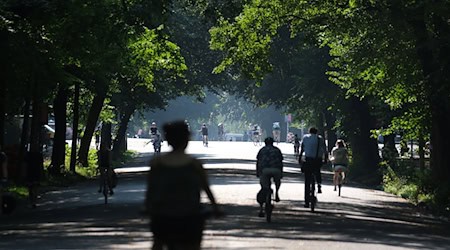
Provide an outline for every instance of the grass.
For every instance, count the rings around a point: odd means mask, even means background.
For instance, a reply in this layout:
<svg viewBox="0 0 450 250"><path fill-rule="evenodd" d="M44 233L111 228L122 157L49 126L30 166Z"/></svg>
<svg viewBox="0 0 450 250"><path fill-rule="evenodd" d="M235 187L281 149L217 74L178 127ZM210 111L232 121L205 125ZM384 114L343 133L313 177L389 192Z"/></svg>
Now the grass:
<svg viewBox="0 0 450 250"><path fill-rule="evenodd" d="M70 147L66 147L66 151L65 168L60 175L51 175L48 170L48 169L52 160L48 159L44 159L44 170L43 177L41 183L41 189L48 189L52 187L59 187L70 186L80 182L95 178L98 174L97 169L98 164L97 159L97 152L95 149L91 149L88 154L88 167L84 167L80 164L76 165L75 173L73 173L69 170L71 149ZM28 197L28 189L26 186L12 183L7 189L7 191L13 194L20 199ZM127 151L116 160L112 162L113 168L123 165L128 162L132 159L137 156L137 153L133 151Z"/></svg>

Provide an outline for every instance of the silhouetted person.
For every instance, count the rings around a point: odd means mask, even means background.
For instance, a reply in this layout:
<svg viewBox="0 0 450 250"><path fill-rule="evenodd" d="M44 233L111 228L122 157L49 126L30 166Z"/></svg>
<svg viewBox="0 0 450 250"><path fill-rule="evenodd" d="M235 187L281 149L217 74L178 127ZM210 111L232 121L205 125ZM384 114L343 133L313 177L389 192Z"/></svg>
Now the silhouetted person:
<svg viewBox="0 0 450 250"><path fill-rule="evenodd" d="M104 143L100 145L100 149L97 153L98 159L98 170L100 175L99 176L99 188L98 192L101 193L103 190L104 178L107 178L107 182L109 195L113 195L114 194L113 187L113 183L112 178L113 174L112 163L112 155L111 151L106 144L107 143Z"/></svg>
<svg viewBox="0 0 450 250"><path fill-rule="evenodd" d="M326 150L326 146L324 138L317 134L318 130L313 127L309 129L309 133L304 136L301 143L301 149L299 158L299 162L302 167L302 171L305 175L305 207L309 207L309 200L310 184L314 175L316 179L318 186L318 193L322 193L321 186L322 181L321 176L321 167L324 161L326 163L328 159L328 154ZM305 153L305 162L302 162L302 154Z"/></svg>
<svg viewBox="0 0 450 250"><path fill-rule="evenodd" d="M212 204L214 213L219 216L220 212L213 195L210 189L206 173L200 161L186 154L185 150L188 144L189 136L188 125L183 121L176 121L176 122L165 124L163 128L167 142L173 147L173 151L154 157L149 164L151 168L148 177L148 185L146 197L146 207L151 219L151 230L154 236L153 249L162 249L165 245L169 250L176 249L200 249L204 224L204 215L203 217L200 201L200 191L205 191Z"/></svg>
<svg viewBox="0 0 450 250"><path fill-rule="evenodd" d="M37 199L38 195L38 189L43 171L43 156L41 152L28 152L25 159L26 165L27 173L26 177L29 194L29 200L32 208L36 208Z"/></svg>

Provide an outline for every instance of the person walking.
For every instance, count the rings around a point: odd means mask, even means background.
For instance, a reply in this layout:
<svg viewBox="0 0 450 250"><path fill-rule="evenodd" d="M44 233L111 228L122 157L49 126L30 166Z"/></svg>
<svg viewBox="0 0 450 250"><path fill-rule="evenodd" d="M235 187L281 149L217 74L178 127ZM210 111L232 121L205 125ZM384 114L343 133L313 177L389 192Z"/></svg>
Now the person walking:
<svg viewBox="0 0 450 250"><path fill-rule="evenodd" d="M321 174L321 168L322 164L327 162L328 156L326 149L325 141L323 137L317 134L318 130L313 127L311 127L308 134L305 134L302 139L301 146L301 150L299 156L299 163L301 167L302 171L305 175L305 207L309 207L309 200L310 184L314 175L316 179L318 186L318 193L322 193L321 186L322 181ZM303 163L302 156L305 152L305 160Z"/></svg>
<svg viewBox="0 0 450 250"><path fill-rule="evenodd" d="M276 186L275 197L275 201L278 202L280 201L279 194L279 189L281 185L281 182L283 170L283 157L281 152L279 148L273 145L274 139L270 137L265 139L265 146L259 150L257 155L256 174L260 179L261 190L257 193L257 200L260 206L260 211L258 215L260 217L264 217L263 206L265 202L265 198L266 192L270 191L271 181L272 177Z"/></svg>
<svg viewBox="0 0 450 250"><path fill-rule="evenodd" d="M3 193L4 185L6 185L8 176L7 161L8 161L7 156L2 150L0 145L0 188L0 204L1 210L0 208L0 213L3 213Z"/></svg>
<svg viewBox="0 0 450 250"><path fill-rule="evenodd" d="M182 121L165 124L163 127L165 138L173 150L169 153L157 156L152 159L150 163L150 169L147 180L146 204L146 210L150 217L151 223L150 229L152 230L154 240L152 249L157 250L167 247L169 250L174 249L200 249L204 226L204 218L200 201L200 192L204 191L212 204L213 212L217 217L221 212L210 189L207 176L202 164L200 161L185 153L186 148L189 140L189 132L186 123Z"/></svg>

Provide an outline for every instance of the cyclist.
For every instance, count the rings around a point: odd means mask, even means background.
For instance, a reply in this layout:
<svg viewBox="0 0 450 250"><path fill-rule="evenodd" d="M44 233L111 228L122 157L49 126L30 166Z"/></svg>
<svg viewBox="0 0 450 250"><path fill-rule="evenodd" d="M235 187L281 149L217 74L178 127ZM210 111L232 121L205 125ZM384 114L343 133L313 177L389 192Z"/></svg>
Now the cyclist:
<svg viewBox="0 0 450 250"><path fill-rule="evenodd" d="M253 141L257 140L259 143L260 137L260 128L256 123L253 127L252 131Z"/></svg>
<svg viewBox="0 0 450 250"><path fill-rule="evenodd" d="M150 128L150 135L152 139L153 137L154 136L158 133L158 129L156 123L157 122L152 122Z"/></svg>
<svg viewBox="0 0 450 250"><path fill-rule="evenodd" d="M147 178L147 191L145 204L151 220L151 229L154 239L152 249L163 249L166 245L168 249L200 249L204 227L204 218L201 213L201 194L204 190L212 205L213 213L217 216L221 215L222 213L209 186L207 174L201 162L185 152L187 146L189 141L189 132L186 124L182 120L163 125L164 134L168 144L172 146L173 150L167 154L155 157L151 160L150 164L151 168Z"/></svg>
<svg viewBox="0 0 450 250"><path fill-rule="evenodd" d="M207 147L208 145L208 129L206 125L206 123L203 123L200 131L202 135L203 145Z"/></svg>
<svg viewBox="0 0 450 250"><path fill-rule="evenodd" d="M161 151L161 146L162 140L161 135L158 131L152 140L154 148L154 152L157 154L159 154Z"/></svg>
<svg viewBox="0 0 450 250"><path fill-rule="evenodd" d="M113 195L114 193L113 189L112 176L113 175L111 165L112 160L111 151L105 144L101 144L100 146L100 150L97 152L98 156L98 169L100 173L100 177L99 188L98 192L101 193L103 188L104 178L107 178L107 181L110 195Z"/></svg>
<svg viewBox="0 0 450 250"><path fill-rule="evenodd" d="M283 157L280 149L272 145L274 141L270 136L264 140L265 146L258 151L257 157L256 174L260 179L261 190L257 193L257 200L260 206L260 211L258 215L260 217L264 217L263 206L265 200L266 192L270 190L271 182L271 178L273 178L276 187L275 196L275 201L278 202L280 201L279 194L279 188L280 188L283 170Z"/></svg>
<svg viewBox="0 0 450 250"><path fill-rule="evenodd" d="M304 135L301 144L301 148L299 160L299 163L301 166L302 171L305 175L305 203L304 207L309 207L309 202L310 184L314 175L317 181L318 187L318 193L322 193L321 186L322 181L321 176L320 169L322 165L322 161L327 162L328 156L324 139L318 134L318 129L311 127L308 134ZM301 156L305 152L305 161L304 163Z"/></svg>
<svg viewBox="0 0 450 250"><path fill-rule="evenodd" d="M338 139L334 148L332 149L331 156L330 160L332 164L332 168L334 172L333 181L334 187L334 191L336 191L336 187L338 180L339 174L343 175L342 176L342 181L345 177L345 172L347 168L348 164L348 153L344 140L340 139Z"/></svg>
<svg viewBox="0 0 450 250"><path fill-rule="evenodd" d="M222 123L219 123L218 126L218 135L219 141L223 141L224 139L224 127Z"/></svg>
<svg viewBox="0 0 450 250"><path fill-rule="evenodd" d="M294 137L294 153L297 158L299 155L300 140L299 139L297 134L295 134Z"/></svg>
<svg viewBox="0 0 450 250"><path fill-rule="evenodd" d="M273 132L272 130L274 140L278 143L280 142L281 133L280 124L279 122L274 122L273 125Z"/></svg>

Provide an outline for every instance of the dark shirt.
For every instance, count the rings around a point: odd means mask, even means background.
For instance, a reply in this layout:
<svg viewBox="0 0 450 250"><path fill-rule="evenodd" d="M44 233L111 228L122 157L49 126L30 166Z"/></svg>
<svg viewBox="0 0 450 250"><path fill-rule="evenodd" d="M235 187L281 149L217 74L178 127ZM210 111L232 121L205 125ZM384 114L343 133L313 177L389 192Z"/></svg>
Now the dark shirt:
<svg viewBox="0 0 450 250"><path fill-rule="evenodd" d="M148 200L152 215L181 216L197 214L200 212L200 205L201 177L197 168L197 167L202 165L198 161L194 159L183 166L179 166L175 167L166 165L157 159L151 162L151 168L148 181Z"/></svg>
<svg viewBox="0 0 450 250"><path fill-rule="evenodd" d="M269 146L265 146L258 152L257 159L257 172L260 174L263 168L277 168L281 170L282 170L283 166L283 157L281 151L277 147L270 145Z"/></svg>
<svg viewBox="0 0 450 250"><path fill-rule="evenodd" d="M201 131L203 136L204 135L208 135L208 128L206 126L202 126Z"/></svg>

